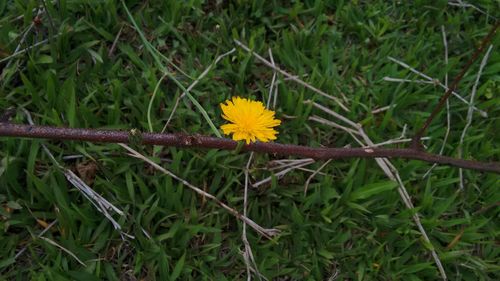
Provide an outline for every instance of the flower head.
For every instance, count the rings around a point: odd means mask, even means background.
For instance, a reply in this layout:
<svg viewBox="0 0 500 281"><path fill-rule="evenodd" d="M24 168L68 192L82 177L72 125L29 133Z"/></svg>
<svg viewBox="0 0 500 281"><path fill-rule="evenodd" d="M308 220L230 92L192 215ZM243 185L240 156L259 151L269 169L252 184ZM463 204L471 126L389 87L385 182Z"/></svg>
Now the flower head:
<svg viewBox="0 0 500 281"><path fill-rule="evenodd" d="M249 100L244 98L237 97L233 97L232 101L228 100L224 103L220 104L223 113L222 117L231 123L220 126L225 135L233 134L232 137L234 141L245 140L247 144L258 140L262 142L267 142L271 140L275 140L278 132L272 128L281 124L281 120L274 119L275 112L265 108L262 102Z"/></svg>

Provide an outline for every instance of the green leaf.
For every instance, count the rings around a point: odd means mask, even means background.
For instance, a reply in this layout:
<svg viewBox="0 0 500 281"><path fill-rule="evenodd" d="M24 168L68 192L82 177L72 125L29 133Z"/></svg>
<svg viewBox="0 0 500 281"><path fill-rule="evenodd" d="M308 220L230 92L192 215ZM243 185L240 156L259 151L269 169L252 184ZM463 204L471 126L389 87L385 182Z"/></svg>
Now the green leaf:
<svg viewBox="0 0 500 281"><path fill-rule="evenodd" d="M14 201L8 201L7 206L8 207L15 210L19 210L23 208L22 207L18 202Z"/></svg>
<svg viewBox="0 0 500 281"><path fill-rule="evenodd" d="M170 277L170 280L174 281L175 280L179 277L181 273L184 266L186 254L186 252L184 252L184 253L175 266L173 271Z"/></svg>
<svg viewBox="0 0 500 281"><path fill-rule="evenodd" d="M69 79L64 82L64 83L62 87L62 94L66 96L66 117L70 126L71 127L75 127L76 123L76 103L75 84L73 79Z"/></svg>
<svg viewBox="0 0 500 281"><path fill-rule="evenodd" d="M53 58L51 56L45 55L41 55L36 59L36 63L39 64L48 64L53 63Z"/></svg>
<svg viewBox="0 0 500 281"><path fill-rule="evenodd" d="M91 49L89 49L87 50L92 57L96 62L103 63L103 60L100 54Z"/></svg>
<svg viewBox="0 0 500 281"><path fill-rule="evenodd" d="M8 258L0 261L0 268L3 268L8 266L14 263L15 262L15 258L13 257L9 258Z"/></svg>
<svg viewBox="0 0 500 281"><path fill-rule="evenodd" d="M355 200L364 199L371 197L382 192L391 190L397 187L397 183L394 181L384 181L382 182L374 183L366 185L363 187L351 193L351 200Z"/></svg>

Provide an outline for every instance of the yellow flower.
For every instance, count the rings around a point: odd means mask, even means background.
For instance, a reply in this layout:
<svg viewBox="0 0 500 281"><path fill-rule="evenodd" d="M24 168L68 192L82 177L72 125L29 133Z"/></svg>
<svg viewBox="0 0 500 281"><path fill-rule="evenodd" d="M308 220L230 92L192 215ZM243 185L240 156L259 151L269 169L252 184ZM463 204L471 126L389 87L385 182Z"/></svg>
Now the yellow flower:
<svg viewBox="0 0 500 281"><path fill-rule="evenodd" d="M267 142L271 140L275 140L278 132L272 128L281 124L281 120L274 119L275 112L265 108L262 102L249 100L244 98L237 97L233 97L232 101L226 100L226 104L222 103L220 105L223 113L222 117L231 123L220 126L225 135L233 134L232 137L234 141L245 140L247 144L258 140L262 142Z"/></svg>

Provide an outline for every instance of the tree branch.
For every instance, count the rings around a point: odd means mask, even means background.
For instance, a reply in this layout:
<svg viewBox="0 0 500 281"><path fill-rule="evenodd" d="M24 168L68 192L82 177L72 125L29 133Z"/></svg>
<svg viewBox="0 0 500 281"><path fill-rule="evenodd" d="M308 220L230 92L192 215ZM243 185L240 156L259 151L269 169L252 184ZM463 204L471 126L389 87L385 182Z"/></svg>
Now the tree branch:
<svg viewBox="0 0 500 281"><path fill-rule="evenodd" d="M229 150L237 149L238 143L232 140L201 135L190 135L178 133L172 134L148 133L136 133L124 131L58 127L25 125L8 123L0 123L0 136L38 138L61 140L69 140L110 143L128 143L139 139L142 144L149 145L159 145L186 148L205 148ZM250 151L285 156L296 156L321 160L348 158L401 158L419 160L431 163L435 163L487 172L500 173L500 162L483 162L459 159L425 152L414 148L401 149L393 148L340 148L310 147L297 145L273 143L262 143L258 142L242 146L242 151Z"/></svg>
<svg viewBox="0 0 500 281"><path fill-rule="evenodd" d="M412 148L420 148L420 139L424 134L428 127L431 123L437 114L441 111L444 106L446 101L455 90L467 71L470 67L478 58L484 49L492 39L500 25L500 21L497 21L492 28L489 33L485 36L480 45L469 60L464 66L461 71L454 79L451 85L439 101L437 105L433 110L421 128L416 133L412 140Z"/></svg>

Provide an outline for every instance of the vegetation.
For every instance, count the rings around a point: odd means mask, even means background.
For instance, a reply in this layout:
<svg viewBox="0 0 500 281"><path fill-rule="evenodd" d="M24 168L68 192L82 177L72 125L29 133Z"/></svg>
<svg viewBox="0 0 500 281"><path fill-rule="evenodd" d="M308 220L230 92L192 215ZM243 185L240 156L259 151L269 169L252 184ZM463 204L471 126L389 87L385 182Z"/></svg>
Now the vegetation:
<svg viewBox="0 0 500 281"><path fill-rule="evenodd" d="M44 125L162 132L169 119L166 131L217 136L223 123L220 104L236 95L267 103L274 71L235 43L235 38L270 61L269 49L277 66L341 101L350 111L343 110L337 101L310 90L280 74L276 75L276 117L281 120L276 142L314 146L359 146L351 135L323 120L339 122L316 106L311 101L335 111L362 125L367 135L376 143L399 138L404 130L409 138L424 122L444 92L435 80L430 82L390 58L398 60L439 81L452 80L499 17L499 1L474 1L474 7L460 7L444 1L254 1L141 1L137 0L73 1L6 0L0 2L1 110L16 108L11 123L28 123L26 109L35 124ZM177 180L158 171L117 144L101 144L10 138L2 137L0 147L0 280L246 280L248 265L243 258L242 221ZM499 175L463 170L463 189L459 169L443 166L433 168L425 162L391 159L416 208L409 210L398 193L398 184L388 178L374 160L358 159L323 162L285 162L272 155L254 154L249 167L249 182L255 184L268 177L272 179L249 189L247 216L261 227L281 230L269 240L249 227L245 232L259 273L269 280L432 280L442 278L431 252L435 250L449 280L500 280ZM499 38L497 34L478 81L470 125L461 141L462 132L468 123L469 105L452 95L449 101L450 132L442 154L484 161L499 161L500 67ZM131 146L171 172L243 213L245 176L249 153L135 145ZM432 123L423 142L429 151L439 154L447 131L447 114L444 110ZM124 214L107 210L118 225L103 215L82 190L77 188L66 167ZM470 101L484 52L462 80L457 91L465 101ZM430 241L426 240L412 217L418 212ZM177 98L196 81L196 85L183 98L169 121ZM275 175L290 163L296 167L281 177ZM449 60L446 64L443 30L445 35ZM407 143L396 143L387 147L406 147ZM211 68L200 80L196 79L212 64Z"/></svg>

